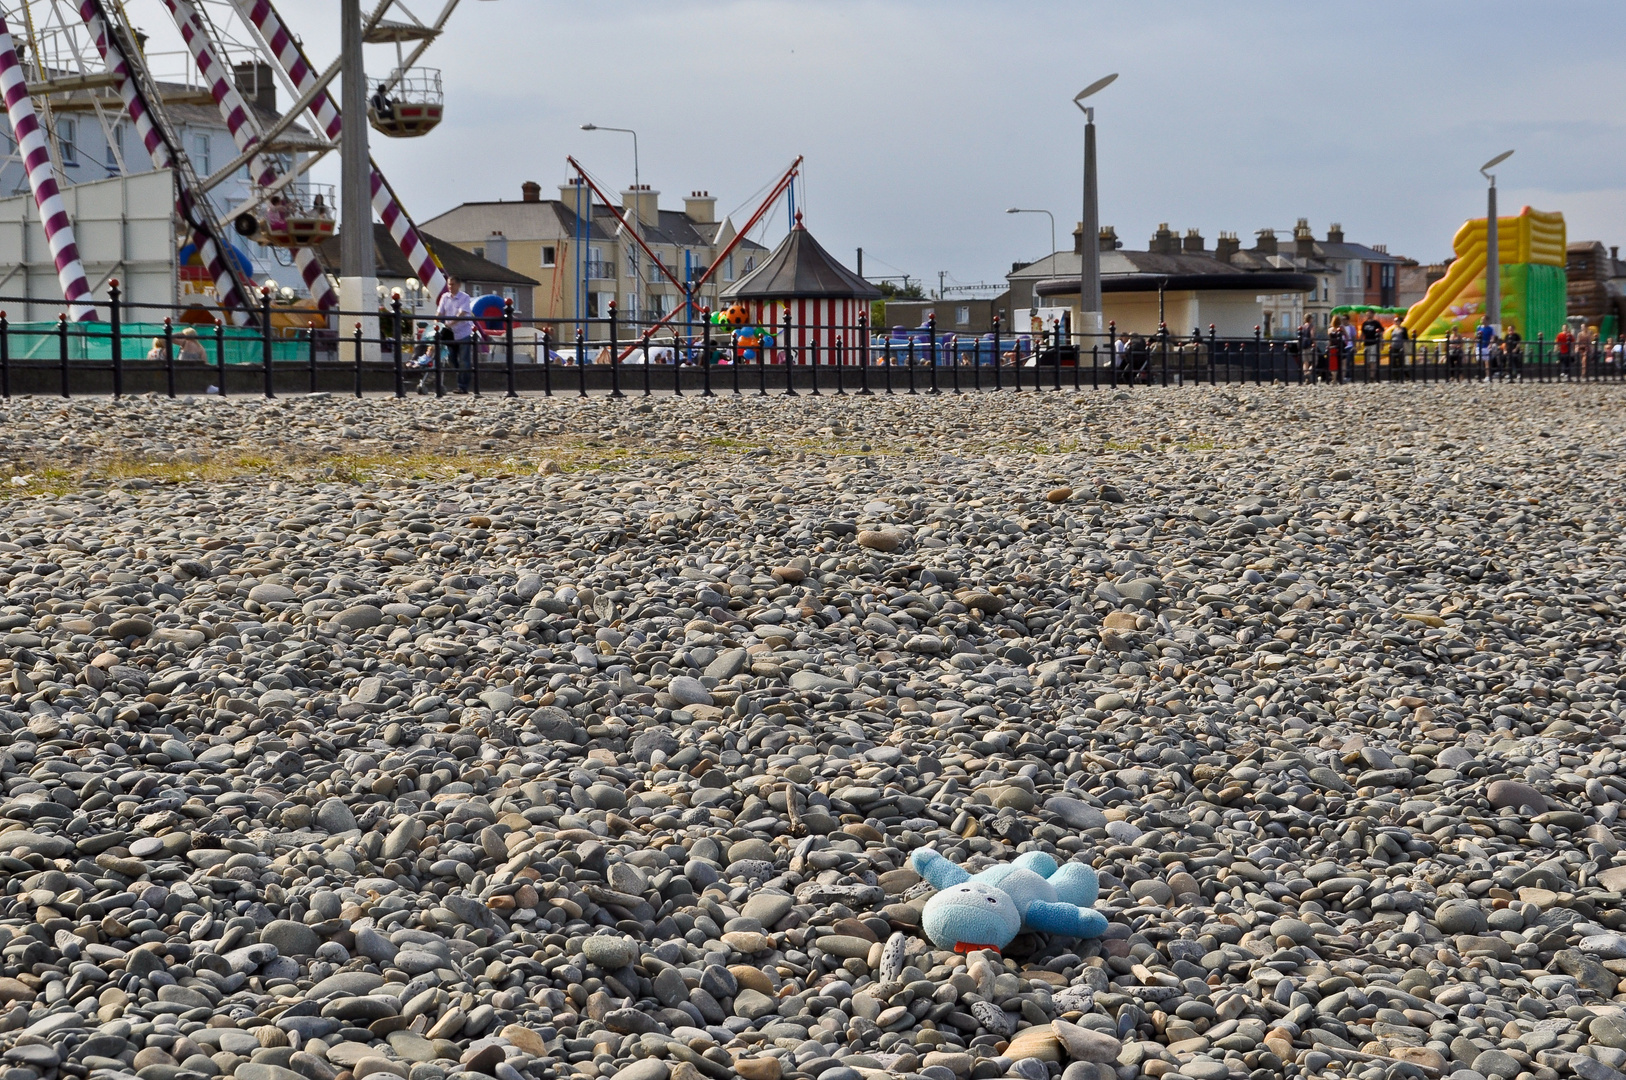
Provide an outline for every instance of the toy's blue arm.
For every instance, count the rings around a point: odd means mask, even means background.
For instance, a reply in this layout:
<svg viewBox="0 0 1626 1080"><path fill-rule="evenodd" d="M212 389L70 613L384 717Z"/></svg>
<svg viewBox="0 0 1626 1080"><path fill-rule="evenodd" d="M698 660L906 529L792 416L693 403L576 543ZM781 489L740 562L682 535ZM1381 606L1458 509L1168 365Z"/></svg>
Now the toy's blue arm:
<svg viewBox="0 0 1626 1080"><path fill-rule="evenodd" d="M1104 915L1091 909L1078 907L1072 904L1035 901L1023 912L1024 925L1032 930L1081 938L1097 938L1107 930L1108 922Z"/></svg>
<svg viewBox="0 0 1626 1080"><path fill-rule="evenodd" d="M1099 893L1099 880L1095 871L1090 867L1081 863L1071 862L1060 867L1048 880L1055 889L1059 900L1085 907L1093 905Z"/></svg>
<svg viewBox="0 0 1626 1080"><path fill-rule="evenodd" d="M910 864L920 876L940 892L969 880L969 873L957 865L947 860L929 847L912 852Z"/></svg>

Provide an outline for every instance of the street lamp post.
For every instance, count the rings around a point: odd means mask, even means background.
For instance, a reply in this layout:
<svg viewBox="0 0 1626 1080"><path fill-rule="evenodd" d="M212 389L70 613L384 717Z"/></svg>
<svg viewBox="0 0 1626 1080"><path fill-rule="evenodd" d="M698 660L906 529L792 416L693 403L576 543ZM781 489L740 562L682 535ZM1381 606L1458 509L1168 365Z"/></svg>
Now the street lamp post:
<svg viewBox="0 0 1626 1080"><path fill-rule="evenodd" d="M1100 282L1098 198L1094 113L1093 107L1084 105L1083 101L1107 86L1118 77L1117 72L1095 81L1074 97L1074 102L1086 116L1084 152L1083 205L1080 284L1080 333L1099 331L1102 307Z"/></svg>
<svg viewBox="0 0 1626 1080"><path fill-rule="evenodd" d="M1054 255L1056 251L1056 236L1054 215L1050 211L1041 209L1027 209L1012 207L1006 210L1006 214L1033 213L1041 213L1046 215L1050 220L1051 244L1051 254Z"/></svg>
<svg viewBox="0 0 1626 1080"><path fill-rule="evenodd" d="M1511 156L1515 151L1509 150L1486 162L1479 170L1489 183L1487 199L1485 310L1496 333L1501 334L1501 319L1499 259L1499 228L1495 176L1487 171Z"/></svg>
<svg viewBox="0 0 1626 1080"><path fill-rule="evenodd" d="M636 208L641 205L642 194L639 162L637 133L632 129L596 125L591 123L581 124L581 131L606 131L630 134L633 141L635 177L634 183L635 199L635 207L632 224L635 238L641 234L640 216ZM634 304L638 304L637 298L643 284L640 277L637 246L635 244L628 254L628 265L632 272ZM639 312L635 309L631 314L635 318Z"/></svg>

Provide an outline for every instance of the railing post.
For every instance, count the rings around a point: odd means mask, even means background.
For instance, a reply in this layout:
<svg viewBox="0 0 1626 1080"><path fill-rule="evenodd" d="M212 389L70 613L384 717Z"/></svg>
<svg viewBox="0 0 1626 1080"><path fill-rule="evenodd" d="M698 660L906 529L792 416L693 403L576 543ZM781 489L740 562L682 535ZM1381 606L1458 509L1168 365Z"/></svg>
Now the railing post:
<svg viewBox="0 0 1626 1080"><path fill-rule="evenodd" d="M511 297L504 300L504 334L506 377L507 384L505 396L509 398L518 397L515 382L514 327L514 305Z"/></svg>
<svg viewBox="0 0 1626 1080"><path fill-rule="evenodd" d="M650 340L647 333L642 341L643 359L643 374L644 392L643 396L648 397L652 395L652 389L650 355Z"/></svg>
<svg viewBox="0 0 1626 1080"><path fill-rule="evenodd" d="M1166 322L1160 322L1160 385L1166 388L1168 384L1168 346L1169 336Z"/></svg>
<svg viewBox="0 0 1626 1080"><path fill-rule="evenodd" d="M542 331L540 360L543 367L544 395L550 399L553 395L551 384L551 329L544 327Z"/></svg>
<svg viewBox="0 0 1626 1080"><path fill-rule="evenodd" d="M215 326L216 362L219 383L218 388L219 395L224 398L228 395L227 382L227 366L225 344L225 327L223 321L216 321Z"/></svg>
<svg viewBox="0 0 1626 1080"><path fill-rule="evenodd" d="M167 397L171 399L175 397L173 331L172 317L166 316L164 320L163 329L164 355ZM63 338L63 359L65 365L66 359L66 317L62 316Z"/></svg>
<svg viewBox="0 0 1626 1080"><path fill-rule="evenodd" d="M618 314L616 302L613 300L609 302L609 350L611 373L611 398L624 398L619 383L618 322Z"/></svg>
<svg viewBox="0 0 1626 1080"><path fill-rule="evenodd" d="M949 352L949 356L951 371L951 388L957 396L962 393L958 371L958 361L960 353L960 342L957 334L954 342Z"/></svg>
<svg viewBox="0 0 1626 1080"><path fill-rule="evenodd" d="M993 329L989 344L993 351L993 370L997 375L1000 368L1000 321L1006 314L1002 311L994 311L993 316ZM978 394L982 394L982 338L977 338L977 352L971 367L971 386Z"/></svg>
<svg viewBox="0 0 1626 1080"><path fill-rule="evenodd" d="M767 348L766 343L767 335L764 327L758 326L759 334L757 348L757 364L759 371L759 391L758 396L767 396L766 383Z"/></svg>
<svg viewBox="0 0 1626 1080"><path fill-rule="evenodd" d="M394 362L393 367L395 398L405 398L404 379L404 310L401 294L397 291L392 294Z"/></svg>
<svg viewBox="0 0 1626 1080"><path fill-rule="evenodd" d="M484 341L484 331L479 323L471 320L470 334L466 342L466 359L470 366L470 391L475 398L481 396L480 365L481 347Z"/></svg>
<svg viewBox="0 0 1626 1080"><path fill-rule="evenodd" d="M1261 326L1257 324L1254 328L1254 341L1255 347L1254 351L1255 365L1255 384L1259 385L1262 365L1262 333ZM1246 372L1244 367L1243 383L1246 383Z"/></svg>
<svg viewBox="0 0 1626 1080"><path fill-rule="evenodd" d="M906 358L909 375L909 387L908 394L913 395L917 394L916 383L916 372L915 355L916 341L912 334L908 342L908 349Z"/></svg>
<svg viewBox="0 0 1626 1080"><path fill-rule="evenodd" d="M586 346L584 332L582 328L578 327L576 337L576 346L579 383L579 398L588 398L587 381L585 372L586 362L585 358Z"/></svg>
<svg viewBox="0 0 1626 1080"><path fill-rule="evenodd" d="M308 330L308 392L312 394L316 393L318 388L318 378L317 345L315 328L313 324Z"/></svg>
<svg viewBox="0 0 1626 1080"><path fill-rule="evenodd" d="M812 339L810 351L807 343L809 327L804 323L802 328L803 342L803 355L806 365L810 367L811 385L811 396L821 396L819 384L819 334L820 328L816 322L812 329Z"/></svg>
<svg viewBox="0 0 1626 1080"><path fill-rule="evenodd" d="M737 397L741 396L740 374L741 356L741 351L738 341L731 332L729 342L729 346L731 362L730 366L733 386L733 394Z"/></svg>
<svg viewBox="0 0 1626 1080"><path fill-rule="evenodd" d="M1098 370L1099 368L1099 342L1091 345L1092 365L1092 391L1099 388Z"/></svg>
<svg viewBox="0 0 1626 1080"><path fill-rule="evenodd" d="M260 308L262 359L264 386L264 396L268 399L275 398L273 363L273 344L271 320L272 302L271 289L262 287Z"/></svg>
<svg viewBox="0 0 1626 1080"><path fill-rule="evenodd" d="M436 331L433 338L432 359L432 368L434 375L435 396L442 399L445 395L443 363L443 346L448 352L455 348L455 339L449 342L444 340L443 328Z"/></svg>
<svg viewBox="0 0 1626 1080"><path fill-rule="evenodd" d="M716 396L712 389L711 327L710 312L708 308L702 306L699 311L702 322L702 329L701 364L703 371L703 386L702 397L710 398Z"/></svg>
<svg viewBox="0 0 1626 1080"><path fill-rule="evenodd" d="M61 383L60 391L63 398L70 398L69 372L68 317L66 313L60 313L58 326L60 375ZM170 375L169 382L169 398L174 399L173 378L173 367L172 362L169 366ZM168 321L166 317L166 338L168 333Z"/></svg>
<svg viewBox="0 0 1626 1080"><path fill-rule="evenodd" d="M355 354L354 369L354 396L359 399L363 396L363 324L359 321L355 324L354 335Z"/></svg>
<svg viewBox="0 0 1626 1080"><path fill-rule="evenodd" d="M115 399L121 398L123 389L123 371L121 325L121 294L118 279L110 282L109 295L110 346L113 374L113 395ZM221 389L224 393L224 382Z"/></svg>
<svg viewBox="0 0 1626 1080"><path fill-rule="evenodd" d="M846 353L844 335L838 334L834 340L832 348L833 361L831 365L837 374L837 384L836 395L841 396L846 396L844 374Z"/></svg>
<svg viewBox="0 0 1626 1080"><path fill-rule="evenodd" d="M927 328L929 337L928 350L928 355L931 371L931 384L928 392L932 394L940 394L938 369L939 363L938 341L935 324L935 312L928 313Z"/></svg>
<svg viewBox="0 0 1626 1080"><path fill-rule="evenodd" d="M783 335L781 341L781 348L783 355L783 363L786 373L786 396L798 396L793 384L794 374L794 354L791 344L792 318L789 305L787 301L783 321Z"/></svg>
<svg viewBox="0 0 1626 1080"><path fill-rule="evenodd" d="M1207 364L1210 386L1215 385L1215 364L1217 340L1217 331L1216 324L1210 322L1209 329L1209 335Z"/></svg>
<svg viewBox="0 0 1626 1080"><path fill-rule="evenodd" d="M0 398L10 399L11 395L10 376L10 361L9 318L6 312L0 310Z"/></svg>
<svg viewBox="0 0 1626 1080"><path fill-rule="evenodd" d="M1081 330L1078 337L1078 347L1075 354L1075 363L1073 367L1073 389L1076 393L1080 389L1080 381L1081 377L1080 368L1082 364L1083 346L1088 332Z"/></svg>
<svg viewBox="0 0 1626 1080"><path fill-rule="evenodd" d="M1058 392L1062 389L1061 382L1061 366L1065 347L1071 344L1071 335L1070 326L1065 335L1058 326L1057 336L1056 363L1053 375L1053 392Z"/></svg>
<svg viewBox="0 0 1626 1080"><path fill-rule="evenodd" d="M858 392L860 396L873 396L869 385L870 349L870 338L868 326L868 311L861 311L859 315L858 332L860 340L859 352L859 362L861 366L861 388Z"/></svg>
<svg viewBox="0 0 1626 1080"><path fill-rule="evenodd" d="M1119 358L1115 320L1109 322L1109 339L1108 343L1109 357L1109 388L1116 389L1118 385L1118 378ZM1125 353L1125 363L1127 363L1127 353Z"/></svg>

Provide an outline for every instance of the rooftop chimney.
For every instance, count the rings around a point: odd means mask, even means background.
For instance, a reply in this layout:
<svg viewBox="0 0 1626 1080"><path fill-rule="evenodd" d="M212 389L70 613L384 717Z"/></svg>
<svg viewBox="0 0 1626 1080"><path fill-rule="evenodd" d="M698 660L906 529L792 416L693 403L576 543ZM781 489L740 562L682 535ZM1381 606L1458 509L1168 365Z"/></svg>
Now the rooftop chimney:
<svg viewBox="0 0 1626 1080"><path fill-rule="evenodd" d="M1167 223L1160 223L1149 244L1148 250L1153 253L1162 254L1174 254L1178 252L1179 246L1178 238L1169 228Z"/></svg>
<svg viewBox="0 0 1626 1080"><path fill-rule="evenodd" d="M1114 226L1107 225L1100 227L1098 235L1098 250L1103 251L1116 251L1122 244L1118 239Z"/></svg>
<svg viewBox="0 0 1626 1080"><path fill-rule="evenodd" d="M709 195L708 191L693 191L685 200L685 214L694 222L700 224L716 223L716 198Z"/></svg>
<svg viewBox="0 0 1626 1080"><path fill-rule="evenodd" d="M1199 231L1194 228L1188 228L1182 245L1184 253L1191 254L1205 254L1205 242Z"/></svg>
<svg viewBox="0 0 1626 1080"><path fill-rule="evenodd" d="M1294 230L1295 252L1297 257L1309 259L1314 257L1314 239L1306 218L1299 218Z"/></svg>
<svg viewBox="0 0 1626 1080"><path fill-rule="evenodd" d="M1273 256L1278 254L1278 241L1273 228L1265 228L1257 231L1257 241L1255 250L1266 256Z"/></svg>
<svg viewBox="0 0 1626 1080"><path fill-rule="evenodd" d="M1374 244L1373 249L1378 252L1387 254L1387 244Z"/></svg>
<svg viewBox="0 0 1626 1080"><path fill-rule="evenodd" d="M653 190L649 185L637 185L622 192L623 204L623 211L630 214L635 213L640 230L658 227L658 191Z"/></svg>
<svg viewBox="0 0 1626 1080"><path fill-rule="evenodd" d="M1223 231L1218 234L1215 251L1215 258L1221 262L1229 262L1233 256L1240 250L1240 242L1236 233Z"/></svg>
<svg viewBox="0 0 1626 1080"><path fill-rule="evenodd" d="M1610 249L1611 260L1618 260L1618 256L1619 246L1611 246Z"/></svg>
<svg viewBox="0 0 1626 1080"><path fill-rule="evenodd" d="M1327 241L1330 243L1340 244L1344 242L1344 233L1342 229L1341 223L1334 223L1329 226L1327 237Z"/></svg>
<svg viewBox="0 0 1626 1080"><path fill-rule="evenodd" d="M559 185L560 199L565 208L575 213L577 206L578 195L580 198L583 215L589 214L594 197L591 189L581 177L573 177Z"/></svg>
<svg viewBox="0 0 1626 1080"><path fill-rule="evenodd" d="M507 267L508 263L508 243L504 234L499 231L493 231L489 236L485 244L485 258L496 265Z"/></svg>
<svg viewBox="0 0 1626 1080"><path fill-rule="evenodd" d="M539 184L533 181L527 181L522 184L522 201L528 203L536 203L540 201L541 188Z"/></svg>
<svg viewBox="0 0 1626 1080"><path fill-rule="evenodd" d="M1083 247L1083 223L1080 221L1073 232L1074 246L1074 253L1082 255Z"/></svg>
<svg viewBox="0 0 1626 1080"><path fill-rule="evenodd" d="M238 92L258 109L273 114L277 113L276 85L269 63L246 61L236 65L234 69L234 83Z"/></svg>

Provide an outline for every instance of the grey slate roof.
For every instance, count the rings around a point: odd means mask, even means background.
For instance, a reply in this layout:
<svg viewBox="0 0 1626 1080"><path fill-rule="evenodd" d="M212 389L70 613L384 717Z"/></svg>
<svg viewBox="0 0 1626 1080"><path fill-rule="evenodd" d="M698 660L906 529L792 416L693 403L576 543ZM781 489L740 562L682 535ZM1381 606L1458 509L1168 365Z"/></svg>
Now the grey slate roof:
<svg viewBox="0 0 1626 1080"><path fill-rule="evenodd" d="M441 262L446 274L482 284L536 287L538 281L420 231L419 236ZM415 278L417 271L408 262L384 223L373 223L374 245L377 277L393 279ZM325 270L342 277L340 257L342 249L340 236L336 235L323 242L318 251L319 259Z"/></svg>

